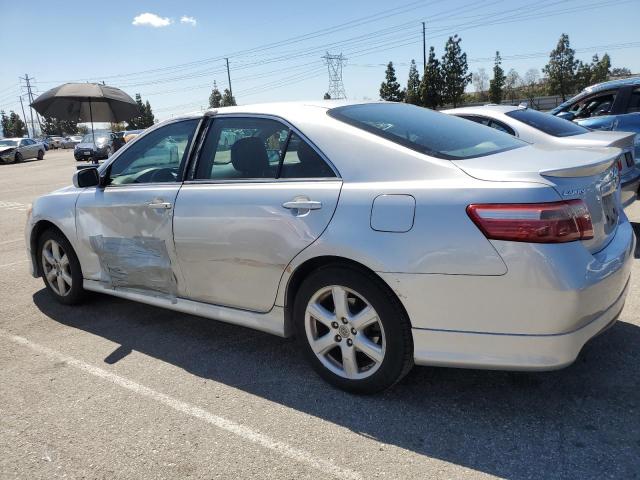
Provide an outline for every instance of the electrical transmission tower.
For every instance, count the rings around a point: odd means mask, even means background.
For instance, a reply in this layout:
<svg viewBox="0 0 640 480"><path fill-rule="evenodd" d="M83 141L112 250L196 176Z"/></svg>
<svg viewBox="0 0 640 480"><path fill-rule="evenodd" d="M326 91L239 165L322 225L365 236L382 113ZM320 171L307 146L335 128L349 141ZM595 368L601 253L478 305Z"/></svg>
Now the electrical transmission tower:
<svg viewBox="0 0 640 480"><path fill-rule="evenodd" d="M31 136L36 137L36 132L33 115L33 110L31 106L34 100L33 91L33 87L32 83L35 79L25 74L25 77L19 77L20 83L20 88L23 93L26 89L26 93L28 100L29 110L31 118ZM36 111L36 119L39 125L40 133L42 133L42 125L38 114ZM24 118L25 123L28 123L26 118ZM23 107L23 116L24 114L24 105ZM22 94L21 96L21 104L22 102ZM26 83L23 85L23 81Z"/></svg>
<svg viewBox="0 0 640 480"><path fill-rule="evenodd" d="M325 61L328 68L329 82L328 92L332 100L333 99L345 99L347 98L343 82L342 71L347 59L342 54L336 55L332 55L327 52L325 56L322 57Z"/></svg>

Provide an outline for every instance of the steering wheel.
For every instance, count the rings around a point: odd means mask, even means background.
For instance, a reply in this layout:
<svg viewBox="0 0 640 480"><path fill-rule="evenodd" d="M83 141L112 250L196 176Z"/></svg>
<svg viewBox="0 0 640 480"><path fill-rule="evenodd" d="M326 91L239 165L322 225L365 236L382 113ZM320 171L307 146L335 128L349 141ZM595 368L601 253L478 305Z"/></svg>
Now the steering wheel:
<svg viewBox="0 0 640 480"><path fill-rule="evenodd" d="M150 179L150 183L160 183L173 182L177 181L178 176L174 169L170 168L162 168L157 170L156 170L151 174Z"/></svg>

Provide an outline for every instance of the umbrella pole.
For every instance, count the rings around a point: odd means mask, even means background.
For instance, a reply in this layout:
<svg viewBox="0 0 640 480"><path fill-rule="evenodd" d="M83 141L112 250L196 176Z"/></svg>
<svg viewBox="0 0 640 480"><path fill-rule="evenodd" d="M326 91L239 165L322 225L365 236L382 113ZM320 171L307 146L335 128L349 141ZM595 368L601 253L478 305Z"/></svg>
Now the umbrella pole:
<svg viewBox="0 0 640 480"><path fill-rule="evenodd" d="M92 158L93 163L98 163L97 156L97 147L95 141L94 127L92 113L92 104L90 96L89 99L89 103L90 115L91 127L94 150L96 152L96 156Z"/></svg>

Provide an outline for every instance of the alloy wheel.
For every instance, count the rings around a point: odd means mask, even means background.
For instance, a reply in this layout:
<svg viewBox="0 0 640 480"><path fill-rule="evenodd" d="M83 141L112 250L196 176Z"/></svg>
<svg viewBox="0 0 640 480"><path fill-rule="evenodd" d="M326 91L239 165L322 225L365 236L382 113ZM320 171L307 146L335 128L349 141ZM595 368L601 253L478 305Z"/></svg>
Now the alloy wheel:
<svg viewBox="0 0 640 480"><path fill-rule="evenodd" d="M324 367L339 376L349 379L362 379L370 377L377 371L385 357L386 341L383 326L375 309L362 295L346 287L335 285L331 285L318 290L310 299L305 312L305 331L310 347Z"/></svg>
<svg viewBox="0 0 640 480"><path fill-rule="evenodd" d="M67 296L71 290L72 284L72 277L70 267L69 258L61 245L53 239L49 239L44 244L42 250L42 262L43 272L49 286L53 289L55 293L61 296Z"/></svg>

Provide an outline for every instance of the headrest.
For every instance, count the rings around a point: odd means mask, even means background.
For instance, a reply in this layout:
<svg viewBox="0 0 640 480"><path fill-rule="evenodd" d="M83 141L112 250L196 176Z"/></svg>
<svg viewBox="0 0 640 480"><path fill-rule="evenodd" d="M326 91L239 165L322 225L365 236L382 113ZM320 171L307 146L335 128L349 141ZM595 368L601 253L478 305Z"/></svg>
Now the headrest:
<svg viewBox="0 0 640 480"><path fill-rule="evenodd" d="M250 178L260 178L264 176L269 167L268 156L266 148L263 141L256 137L247 137L239 140L234 143L231 148L231 161L234 168Z"/></svg>

